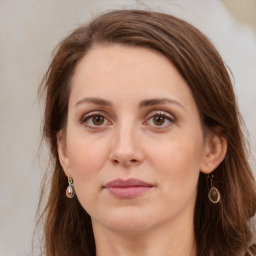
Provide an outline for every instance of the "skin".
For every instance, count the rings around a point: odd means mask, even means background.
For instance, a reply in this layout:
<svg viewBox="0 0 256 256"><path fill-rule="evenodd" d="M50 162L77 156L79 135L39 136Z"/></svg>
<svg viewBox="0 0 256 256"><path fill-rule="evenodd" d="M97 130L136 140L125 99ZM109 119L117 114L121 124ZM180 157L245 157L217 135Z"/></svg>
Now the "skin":
<svg viewBox="0 0 256 256"><path fill-rule="evenodd" d="M166 57L150 49L115 45L108 46L96 46L88 52L76 67L72 81L67 124L64 131L60 132L58 138L59 157L66 175L73 178L76 194L82 206L91 216L96 245L97 256L130 255L163 255L177 255L181 256L196 255L196 250L194 242L193 217L198 179L200 171L206 174L212 172L224 158L226 150L226 141L210 131L204 137L198 109L186 82ZM125 180L129 178L136 178L152 184L152 188L140 195L130 199L121 199L112 195L104 186L108 182L119 178Z"/></svg>

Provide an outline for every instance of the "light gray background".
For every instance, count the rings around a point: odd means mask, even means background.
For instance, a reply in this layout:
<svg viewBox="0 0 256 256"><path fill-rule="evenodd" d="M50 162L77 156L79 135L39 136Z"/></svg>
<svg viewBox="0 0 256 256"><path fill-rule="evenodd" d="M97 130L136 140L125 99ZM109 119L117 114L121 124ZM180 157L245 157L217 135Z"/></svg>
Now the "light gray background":
<svg viewBox="0 0 256 256"><path fill-rule="evenodd" d="M143 1L99 0L78 0L74 1L68 0L51 1L43 0L0 0L0 140L0 255L5 256L29 255L33 230L35 223L35 214L39 196L40 182L46 166L47 151L43 150L42 161L38 161L37 153L40 141L40 124L42 116L42 109L37 99L37 89L43 74L46 70L51 58L51 52L58 42L79 24L84 22L104 10L126 8L140 8L155 10L170 13L185 19L199 28L209 36L234 74L235 90L237 94L241 111L248 127L253 155L250 161L255 171L256 138L256 0L147 0Z"/></svg>

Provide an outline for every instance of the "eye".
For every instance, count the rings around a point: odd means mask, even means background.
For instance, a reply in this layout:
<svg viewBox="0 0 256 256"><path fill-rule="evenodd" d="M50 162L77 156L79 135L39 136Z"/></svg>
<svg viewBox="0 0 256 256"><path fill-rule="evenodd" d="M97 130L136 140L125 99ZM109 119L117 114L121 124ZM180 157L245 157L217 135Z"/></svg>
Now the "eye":
<svg viewBox="0 0 256 256"><path fill-rule="evenodd" d="M101 116L94 116L92 117L91 118L91 122L94 124L92 125L98 126L103 124L105 120L105 118Z"/></svg>
<svg viewBox="0 0 256 256"><path fill-rule="evenodd" d="M154 116L153 119L153 123L158 126L160 126L164 124L166 120L167 119L163 116L159 116L161 115L157 116Z"/></svg>
<svg viewBox="0 0 256 256"><path fill-rule="evenodd" d="M111 124L111 122L101 113L96 112L92 112L83 116L80 122L80 123L84 125L88 128L93 129L104 128L106 126Z"/></svg>
<svg viewBox="0 0 256 256"><path fill-rule="evenodd" d="M170 114L168 112L164 112L160 111L162 112L155 112L152 114L150 116L146 121L144 124L146 124L158 129L165 128L169 127L169 126L175 122L175 118Z"/></svg>

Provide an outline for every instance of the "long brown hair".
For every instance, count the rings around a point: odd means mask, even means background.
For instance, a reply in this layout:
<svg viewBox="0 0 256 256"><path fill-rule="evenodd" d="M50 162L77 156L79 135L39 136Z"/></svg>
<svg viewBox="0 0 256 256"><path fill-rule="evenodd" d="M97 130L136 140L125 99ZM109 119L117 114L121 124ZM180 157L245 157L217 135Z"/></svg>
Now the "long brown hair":
<svg viewBox="0 0 256 256"><path fill-rule="evenodd" d="M42 83L42 89L46 92L44 127L43 134L49 145L51 154L50 184L44 184L42 191L43 196L50 186L49 198L39 219L44 224L44 241L45 249L43 253L49 256L67 256L95 255L95 245L90 217L82 207L76 197L71 200L66 198L65 193L67 185L67 179L59 162L57 148L57 133L65 127L72 76L77 64L93 46L98 45L119 44L144 47L156 50L166 56L173 64L186 81L190 88L201 116L203 127L220 133L227 141L228 146L226 157L215 171L215 185L223 196L219 204L212 204L208 199L207 194L209 188L204 174L200 173L194 216L194 227L198 256L206 256L212 251L213 255L224 256L236 255L242 251L246 252L252 239L251 217L255 214L255 196L254 179L248 163L244 137L241 131L242 120L238 111L235 97L229 75L222 59L210 41L196 28L184 21L173 16L155 12L132 10L120 10L106 13L97 17L88 24L81 26L59 44L54 57Z"/></svg>

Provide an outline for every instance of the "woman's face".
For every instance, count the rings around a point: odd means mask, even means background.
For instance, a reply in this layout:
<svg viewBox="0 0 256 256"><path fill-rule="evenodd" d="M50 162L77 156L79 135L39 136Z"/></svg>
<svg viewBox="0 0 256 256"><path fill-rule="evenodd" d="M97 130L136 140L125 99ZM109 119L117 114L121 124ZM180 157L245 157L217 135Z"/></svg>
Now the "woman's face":
<svg viewBox="0 0 256 256"><path fill-rule="evenodd" d="M66 175L73 178L76 194L82 206L91 216L93 225L119 231L133 232L156 228L162 225L172 225L176 223L184 223L192 221L200 169L204 170L205 155L208 148L205 144L198 110L188 85L167 58L158 53L146 48L114 45L110 46L97 46L90 50L77 66L73 77L69 102L67 126L63 138L59 144L60 159Z"/></svg>

